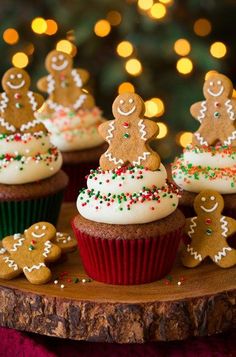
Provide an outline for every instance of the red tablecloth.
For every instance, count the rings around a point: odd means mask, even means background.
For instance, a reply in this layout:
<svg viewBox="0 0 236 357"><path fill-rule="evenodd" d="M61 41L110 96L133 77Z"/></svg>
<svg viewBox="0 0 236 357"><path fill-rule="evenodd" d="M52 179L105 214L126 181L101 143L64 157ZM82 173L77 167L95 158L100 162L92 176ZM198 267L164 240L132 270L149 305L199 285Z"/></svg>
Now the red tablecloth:
<svg viewBox="0 0 236 357"><path fill-rule="evenodd" d="M100 343L94 343L66 340L55 338L47 337L19 332L15 330L4 328L0 328L0 356L5 357L94 357L160 357L164 356L169 357L232 357L236 356L236 330L231 330L230 332L210 337L194 338L179 342L164 342L148 343L140 345L135 344L129 345L124 345Z"/></svg>

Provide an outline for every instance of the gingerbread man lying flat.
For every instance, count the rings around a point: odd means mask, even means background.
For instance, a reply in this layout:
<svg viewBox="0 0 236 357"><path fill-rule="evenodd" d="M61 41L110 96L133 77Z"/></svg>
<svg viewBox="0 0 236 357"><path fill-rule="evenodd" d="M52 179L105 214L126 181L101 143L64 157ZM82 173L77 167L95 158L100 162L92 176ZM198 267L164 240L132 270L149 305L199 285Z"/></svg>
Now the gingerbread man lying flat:
<svg viewBox="0 0 236 357"><path fill-rule="evenodd" d="M29 90L30 84L30 78L28 74L25 70L17 68L10 68L4 75L2 79L2 86L5 92L1 93L0 102L0 134L13 134L19 132L23 133L40 131L47 132L45 127L39 120L35 118L34 112L42 106L44 100L42 96Z"/></svg>
<svg viewBox="0 0 236 357"><path fill-rule="evenodd" d="M89 75L87 71L82 69L73 69L73 61L70 55L59 51L53 50L47 55L45 63L46 68L50 74L46 77L41 78L37 83L38 89L44 92L47 92L49 96L44 105L42 113L50 114L52 112L67 108L75 111L79 109L89 109L95 106L94 101L91 95L83 91L82 87L88 81Z"/></svg>
<svg viewBox="0 0 236 357"><path fill-rule="evenodd" d="M144 104L141 98L137 94L131 93L125 93L119 95L115 100L112 107L115 120L108 121L100 125L98 129L100 134L109 144L109 149L100 157L100 165L103 170L110 170L127 164L136 165L141 165L151 170L159 169L160 161L159 155L149 147L148 143L151 139L155 138L158 133L158 127L156 123L147 119L143 119L144 111Z"/></svg>
<svg viewBox="0 0 236 357"><path fill-rule="evenodd" d="M191 243L186 246L182 252L182 263L187 267L195 267L201 263L206 257L210 257L217 265L223 268L227 268L236 264L236 251L229 246L226 239L231 235L236 232L236 221L232 218L223 216L221 213L224 206L224 202L222 196L215 191L207 190L199 193L194 200L194 208L197 215L196 217L188 218L186 219L185 232L191 240Z"/></svg>
<svg viewBox="0 0 236 357"><path fill-rule="evenodd" d="M236 146L236 129L235 125L236 113L236 100L232 99L233 87L232 82L225 76L216 72L210 75L204 83L203 92L206 100L201 102L196 103L191 106L190 111L193 117L199 121L201 125L198 131L194 133L193 142L194 145L199 145L204 146L214 145L220 141L222 145L227 145Z"/></svg>

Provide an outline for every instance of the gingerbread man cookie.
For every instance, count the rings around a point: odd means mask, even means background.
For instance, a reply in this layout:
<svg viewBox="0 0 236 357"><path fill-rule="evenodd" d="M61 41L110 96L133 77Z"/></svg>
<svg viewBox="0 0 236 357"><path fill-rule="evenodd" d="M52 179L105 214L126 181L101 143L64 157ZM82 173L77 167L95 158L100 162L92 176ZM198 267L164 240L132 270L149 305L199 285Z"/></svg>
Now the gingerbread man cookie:
<svg viewBox="0 0 236 357"><path fill-rule="evenodd" d="M227 145L236 146L236 129L235 125L236 113L236 100L232 98L233 88L232 82L225 76L216 72L210 75L205 82L203 88L203 92L206 100L193 104L190 109L191 115L201 123L200 128L194 134L192 143L195 145L207 146L216 144L219 142L223 145Z"/></svg>
<svg viewBox="0 0 236 357"><path fill-rule="evenodd" d="M47 132L45 127L39 120L35 118L34 112L42 106L44 100L42 96L29 90L30 84L30 78L28 74L25 70L17 68L10 68L4 75L2 79L2 86L5 92L1 93L0 98L0 134L11 134L19 132L23 133L40 131Z"/></svg>
<svg viewBox="0 0 236 357"><path fill-rule="evenodd" d="M115 120L108 121L101 124L98 129L100 134L109 144L109 149L100 157L100 165L103 170L110 170L127 164L136 165L141 165L153 171L159 168L160 163L160 159L157 153L152 150L149 145L149 141L156 137L158 133L158 125L151 120L143 118L145 106L140 96L134 93L125 93L119 95L115 100L112 107Z"/></svg>
<svg viewBox="0 0 236 357"><path fill-rule="evenodd" d="M223 197L218 192L210 190L206 190L199 193L194 200L194 208L197 215L198 216L186 219L185 232L191 240L191 243L185 247L182 253L182 262L187 267L197 267L206 257L210 257L217 265L223 268L227 268L236 264L236 251L229 246L226 239L236 231L236 221L232 218L223 216L221 213L223 209L224 205Z"/></svg>
<svg viewBox="0 0 236 357"><path fill-rule="evenodd" d="M42 284L48 282L51 277L51 271L45 264L45 262L52 262L60 258L61 254L61 249L50 241L56 236L56 229L52 224L45 222L40 222L33 225L22 234L24 235L18 234L4 238L2 242L3 246L8 252L11 258L20 269L22 269L27 279L33 284Z"/></svg>
<svg viewBox="0 0 236 357"><path fill-rule="evenodd" d="M94 101L92 96L84 91L82 87L88 81L89 75L86 70L73 68L73 61L70 55L59 51L53 50L47 55L45 63L46 68L50 74L46 77L41 78L38 82L37 85L40 90L48 93L48 98L45 103L42 113L49 114L62 109L70 109L76 111L79 109L89 109L95 106Z"/></svg>
<svg viewBox="0 0 236 357"><path fill-rule="evenodd" d="M64 253L68 253L73 251L76 250L77 246L77 241L73 236L72 238L69 234L60 232L56 232L56 234L52 241L54 244L61 248L63 254Z"/></svg>

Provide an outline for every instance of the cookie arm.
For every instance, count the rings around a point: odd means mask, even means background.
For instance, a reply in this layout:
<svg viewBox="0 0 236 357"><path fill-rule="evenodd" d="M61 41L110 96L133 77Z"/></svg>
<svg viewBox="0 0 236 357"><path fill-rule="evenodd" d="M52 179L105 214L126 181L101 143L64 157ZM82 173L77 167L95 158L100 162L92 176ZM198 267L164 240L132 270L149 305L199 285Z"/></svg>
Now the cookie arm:
<svg viewBox="0 0 236 357"><path fill-rule="evenodd" d="M89 79L90 76L88 71L83 69L76 69L76 71L80 77L82 81L83 85L86 84Z"/></svg>
<svg viewBox="0 0 236 357"><path fill-rule="evenodd" d="M48 84L47 80L47 76L41 78L37 81L37 85L36 83L38 89L43 92L47 92Z"/></svg>
<svg viewBox="0 0 236 357"><path fill-rule="evenodd" d="M44 102L44 97L41 95L37 93L34 93L34 97L36 102L37 102L37 110L42 107L42 106Z"/></svg>
<svg viewBox="0 0 236 357"><path fill-rule="evenodd" d="M110 120L105 122L100 125L99 124L98 130L99 134L107 141L107 137L109 136L109 131L108 133L109 128L111 128L113 126L114 122L114 120ZM112 139L113 136L111 132L111 134L110 133Z"/></svg>
<svg viewBox="0 0 236 357"><path fill-rule="evenodd" d="M203 100L202 102L198 102L193 104L190 108L190 112L193 117L197 120L201 122L204 117L204 113L206 110L204 108L204 103L205 103Z"/></svg>
<svg viewBox="0 0 236 357"><path fill-rule="evenodd" d="M142 135L147 139L155 138L158 134L159 132L159 128L157 124L153 121L148 119L140 119L143 121L139 123L140 132L144 134ZM143 123L144 127L142 129L142 125Z"/></svg>
<svg viewBox="0 0 236 357"><path fill-rule="evenodd" d="M189 233L191 229L192 221L191 219L193 218L186 218L184 229L184 234L185 234L189 237L191 238L191 236L189 236Z"/></svg>
<svg viewBox="0 0 236 357"><path fill-rule="evenodd" d="M5 237L2 241L2 245L8 252L13 248L15 243L17 243L17 240L14 240L13 236L9 236Z"/></svg>
<svg viewBox="0 0 236 357"><path fill-rule="evenodd" d="M236 232L236 220L232 219L234 218L229 217L225 217L225 219L227 223L228 233L227 231L227 236L229 236Z"/></svg>

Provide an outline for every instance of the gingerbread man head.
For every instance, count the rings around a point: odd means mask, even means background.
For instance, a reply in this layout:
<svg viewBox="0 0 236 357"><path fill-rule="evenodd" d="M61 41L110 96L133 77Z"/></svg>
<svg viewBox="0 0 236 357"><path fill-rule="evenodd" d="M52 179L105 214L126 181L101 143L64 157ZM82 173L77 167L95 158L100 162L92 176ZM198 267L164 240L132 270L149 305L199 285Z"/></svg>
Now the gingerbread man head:
<svg viewBox="0 0 236 357"><path fill-rule="evenodd" d="M30 78L28 74L25 70L18 68L13 67L6 71L2 79L2 86L4 90L6 93L13 92L17 92L20 90L22 94L22 92L26 92L29 90L30 84L31 83Z"/></svg>
<svg viewBox="0 0 236 357"><path fill-rule="evenodd" d="M212 214L212 215L217 216L215 215L220 215L222 211L224 206L224 202L222 196L218 193L216 191L208 190L204 190L199 193L196 197L194 201L194 208L196 213L200 216L207 214L208 216Z"/></svg>
<svg viewBox="0 0 236 357"><path fill-rule="evenodd" d="M53 73L51 74L55 76L62 74L60 73L67 74L65 73L70 73L72 69L72 60L71 56L63 52L55 50L54 50L48 53L45 61L45 65L49 73Z"/></svg>
<svg viewBox="0 0 236 357"><path fill-rule="evenodd" d="M203 92L206 99L212 99L214 100L222 98L223 99L230 98L232 97L233 87L232 82L225 76L219 73L215 72L210 75L209 76L206 80L203 87Z"/></svg>
<svg viewBox="0 0 236 357"><path fill-rule="evenodd" d="M42 241L46 240L50 240L56 235L56 231L55 227L51 224L47 222L40 222L31 226L29 229L25 230L24 234L27 240L35 240L39 239Z"/></svg>
<svg viewBox="0 0 236 357"><path fill-rule="evenodd" d="M144 114L145 109L143 101L140 96L134 93L124 93L117 96L117 97L113 103L112 109L114 117L117 119L123 119L121 120L130 119L136 119L142 117Z"/></svg>

